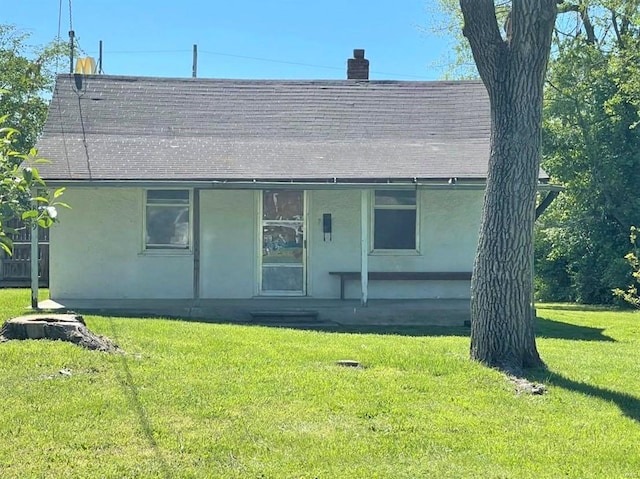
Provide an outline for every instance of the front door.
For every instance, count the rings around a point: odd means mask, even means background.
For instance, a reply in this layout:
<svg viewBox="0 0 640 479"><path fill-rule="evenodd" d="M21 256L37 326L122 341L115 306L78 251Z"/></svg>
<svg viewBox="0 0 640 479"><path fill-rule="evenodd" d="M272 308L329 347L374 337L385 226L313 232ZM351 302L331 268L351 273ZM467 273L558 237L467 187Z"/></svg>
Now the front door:
<svg viewBox="0 0 640 479"><path fill-rule="evenodd" d="M301 190L266 190L262 192L260 240L261 247L260 262L260 293L267 295L304 295L306 291L306 243L304 235L305 219L305 193Z"/></svg>

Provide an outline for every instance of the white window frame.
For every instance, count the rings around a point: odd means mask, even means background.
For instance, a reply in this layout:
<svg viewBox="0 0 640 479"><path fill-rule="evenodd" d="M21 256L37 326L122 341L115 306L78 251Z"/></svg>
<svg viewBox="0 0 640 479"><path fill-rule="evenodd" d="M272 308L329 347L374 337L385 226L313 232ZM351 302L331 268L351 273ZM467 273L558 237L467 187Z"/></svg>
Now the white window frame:
<svg viewBox="0 0 640 479"><path fill-rule="evenodd" d="M376 205L376 192L385 191L408 191L408 190L385 188L377 188L371 192L370 205L370 253L374 255L388 255L405 256L420 255L420 194L420 190L416 189L410 190L415 192L415 205ZM415 210L415 248L401 249L383 249L375 247L375 230L376 226L375 221L375 213L377 209L386 210Z"/></svg>
<svg viewBox="0 0 640 479"><path fill-rule="evenodd" d="M191 254L193 250L193 190L189 188L145 188L142 194L142 236L141 240L142 244L142 252L145 254L158 255L180 255ZM188 213L189 217L188 236L188 243L187 247L172 247L171 245L159 246L154 246L150 247L147 242L147 221L148 191L188 191ZM153 206L167 206L171 207L182 206L186 204L168 201L165 203L152 203Z"/></svg>

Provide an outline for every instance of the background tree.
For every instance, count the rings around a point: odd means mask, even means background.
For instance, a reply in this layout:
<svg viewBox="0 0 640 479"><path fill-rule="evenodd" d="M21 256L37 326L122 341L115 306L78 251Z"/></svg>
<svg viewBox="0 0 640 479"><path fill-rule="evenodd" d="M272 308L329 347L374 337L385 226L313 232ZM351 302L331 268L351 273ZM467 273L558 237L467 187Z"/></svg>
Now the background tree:
<svg viewBox="0 0 640 479"><path fill-rule="evenodd" d="M438 63L443 65L443 78L457 80L466 79L478 79L479 75L468 42L462 32L463 17L460 7L459 0L436 0L428 3L428 10L437 10L428 16L433 20L427 27L429 34L447 38L449 42L447 51Z"/></svg>
<svg viewBox="0 0 640 479"><path fill-rule="evenodd" d="M57 200L63 192L64 187L51 192L47 192L45 183L40 177L35 165L40 161L34 148L27 153L20 152L13 148L19 132L11 127L2 126L7 116L0 117L0 249L11 255L13 244L10 236L16 232L12 226L18 219L24 227L31 227L36 224L41 227L48 228L53 224L57 215L56 207L61 206L67 207L67 205Z"/></svg>
<svg viewBox="0 0 640 479"><path fill-rule="evenodd" d="M551 39L557 13L556 0L513 0L504 39L497 21L497 8L493 0L459 0L464 20L463 34L468 40L480 76L488 91L491 109L491 145L486 189L472 284L471 319L471 358L516 374L524 368L543 365L536 347L532 303L533 281L533 230L535 219L535 208L541 151L542 105L545 74L550 53Z"/></svg>
<svg viewBox="0 0 640 479"><path fill-rule="evenodd" d="M614 289L614 294L618 297L637 308L640 308L640 245L638 242L638 236L639 228L632 226L630 232L630 241L633 249L624 257L630 267L633 279L630 285L624 290L620 288Z"/></svg>
<svg viewBox="0 0 640 479"><path fill-rule="evenodd" d="M542 167L552 176L552 182L565 185L566 190L537 222L535 249L535 286L537 299L547 301L575 301L589 303L609 303L614 300L611 289L629 283L629 272L624 256L628 249L628 233L630 225L640 224L640 180L640 153L638 115L640 105L639 0L566 0L559 4L559 13L554 32L544 104L543 147ZM473 74L468 61L470 50L467 42L460 42L457 49L458 57L450 74L468 76ZM455 0L439 0L442 11L449 14L448 30L460 26L462 19ZM496 7L499 21L506 15ZM508 9L511 2L502 2L504 8Z"/></svg>
<svg viewBox="0 0 640 479"><path fill-rule="evenodd" d="M549 71L545 111L543 168L565 187L565 192L540 221L536 244L536 269L539 300L576 301L587 303L611 303L614 299L612 289L629 283L629 271L624 257L628 249L629 227L640 222L640 130L639 126L640 72L638 1L621 1L593 2L570 6L569 12L578 11L574 29L558 34L556 40L557 50Z"/></svg>
<svg viewBox="0 0 640 479"><path fill-rule="evenodd" d="M11 237L18 222L24 227L30 228L34 224L48 228L56 218L55 207L65 205L57 200L63 190L48 192L45 184L39 176L36 165L40 161L33 147L46 119L49 98L55 81L54 66L68 50L63 44L52 43L42 48L29 47L26 42L28 35L19 32L12 26L0 25L0 103L0 249L8 254L12 252Z"/></svg>
<svg viewBox="0 0 640 479"><path fill-rule="evenodd" d="M21 133L13 139L15 148L20 151L28 151L33 147L46 119L48 103L55 81L55 67L68 53L68 44L52 42L43 47L35 47L28 44L29 35L21 32L11 25L0 25L0 64L2 68L0 72L0 89L4 90L0 100L0 115L7 115L4 125L15 129Z"/></svg>

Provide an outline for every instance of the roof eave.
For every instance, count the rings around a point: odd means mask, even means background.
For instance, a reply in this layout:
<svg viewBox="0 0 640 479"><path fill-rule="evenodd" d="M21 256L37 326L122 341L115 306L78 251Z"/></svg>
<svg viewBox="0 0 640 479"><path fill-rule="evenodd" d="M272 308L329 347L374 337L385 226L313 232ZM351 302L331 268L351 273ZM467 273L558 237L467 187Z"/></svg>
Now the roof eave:
<svg viewBox="0 0 640 479"><path fill-rule="evenodd" d="M50 178L46 180L48 185L58 187L133 187L156 188L174 188L178 187L208 189L257 189L274 188L335 189L385 188L387 189L413 187L440 189L456 188L461 189L484 189L486 181L482 178L415 178L367 178L277 179L197 179L193 180L185 179L168 180L164 179L62 179Z"/></svg>

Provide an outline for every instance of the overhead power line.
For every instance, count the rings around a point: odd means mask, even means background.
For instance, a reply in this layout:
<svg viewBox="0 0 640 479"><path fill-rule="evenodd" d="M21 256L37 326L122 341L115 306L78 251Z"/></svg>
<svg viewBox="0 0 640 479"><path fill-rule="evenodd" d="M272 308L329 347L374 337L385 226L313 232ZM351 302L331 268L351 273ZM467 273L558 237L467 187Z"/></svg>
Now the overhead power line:
<svg viewBox="0 0 640 479"><path fill-rule="evenodd" d="M204 54L234 58L253 61L257 61L297 66L309 68L324 69L341 71L345 70L343 66L335 66L323 65L284 60L227 53L223 52L204 50L199 49L198 52ZM164 50L117 50L108 52L109 55L137 55L160 54L192 53L191 49L168 49ZM371 73L396 77L406 77L424 80L427 76L400 73L396 73L372 70Z"/></svg>

